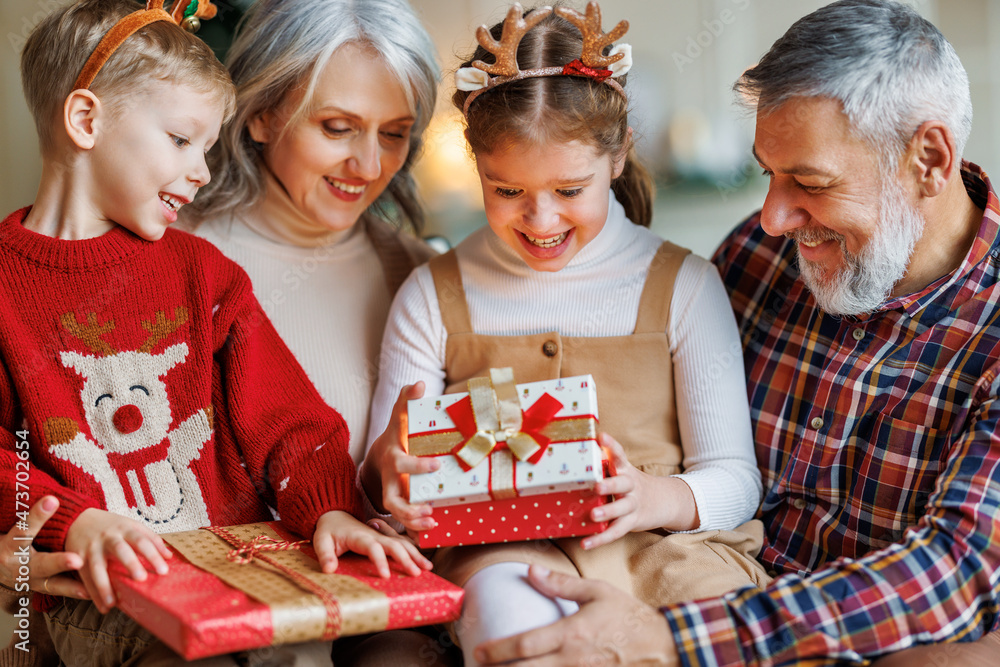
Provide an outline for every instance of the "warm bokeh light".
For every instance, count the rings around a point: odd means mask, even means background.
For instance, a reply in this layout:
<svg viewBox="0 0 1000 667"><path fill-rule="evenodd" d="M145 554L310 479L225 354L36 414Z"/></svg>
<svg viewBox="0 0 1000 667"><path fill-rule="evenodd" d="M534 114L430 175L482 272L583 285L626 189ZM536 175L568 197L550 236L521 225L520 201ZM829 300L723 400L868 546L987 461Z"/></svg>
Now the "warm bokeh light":
<svg viewBox="0 0 1000 667"><path fill-rule="evenodd" d="M482 200L478 177L464 137L464 124L460 115L456 113L440 113L434 117L425 134L425 143L422 157L415 165L414 174L420 184L423 195L429 200L437 200L444 198L464 197L467 205L474 205Z"/></svg>
<svg viewBox="0 0 1000 667"><path fill-rule="evenodd" d="M482 212L482 193L476 169L464 137L464 121L457 111L440 112L434 117L425 133L424 153L414 166L414 176L418 183L421 195L429 210L435 213L428 222L427 234L444 234L450 241L455 242L479 225L485 219L469 212Z"/></svg>

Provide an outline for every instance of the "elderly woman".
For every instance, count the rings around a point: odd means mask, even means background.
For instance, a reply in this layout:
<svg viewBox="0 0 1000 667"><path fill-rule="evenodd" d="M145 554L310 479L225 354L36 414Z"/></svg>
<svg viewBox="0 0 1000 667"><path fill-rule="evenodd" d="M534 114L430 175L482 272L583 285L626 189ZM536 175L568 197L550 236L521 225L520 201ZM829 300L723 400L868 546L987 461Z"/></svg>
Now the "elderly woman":
<svg viewBox="0 0 1000 667"><path fill-rule="evenodd" d="M409 170L433 110L438 73L431 41L405 0L367 0L363 3L334 0L260 0L245 18L226 61L237 89L237 114L222 135L211 163L213 179L195 203L197 231L248 271L261 304L326 401L341 412L351 429L351 452L357 464L363 454L370 401L376 378L380 340L393 293L412 268L430 256L428 247L392 227L410 226L419 232L423 219Z"/></svg>
<svg viewBox="0 0 1000 667"><path fill-rule="evenodd" d="M434 107L438 74L434 46L406 0L259 0L244 18L226 61L237 89L237 113L210 156L212 182L200 194L184 222L248 271L259 301L327 403L341 411L351 431L351 453L357 464L364 452L369 405L377 375L379 347L392 296L413 267L431 256L431 249L399 228L422 229L423 217L409 172ZM80 567L76 554L54 554L36 562L30 582L32 589L76 597L86 595L76 580L59 572ZM440 655L439 647L426 648L427 636L395 632L390 641L369 642L356 653L368 664L379 659L393 661L392 653ZM0 583L13 584L16 568L15 549L25 544L13 533L0 540ZM44 664L42 646L35 644L45 624L33 623L32 640L37 650L30 654L8 649L0 664ZM52 514L40 504L32 514L32 528ZM390 531L382 521L375 526Z"/></svg>

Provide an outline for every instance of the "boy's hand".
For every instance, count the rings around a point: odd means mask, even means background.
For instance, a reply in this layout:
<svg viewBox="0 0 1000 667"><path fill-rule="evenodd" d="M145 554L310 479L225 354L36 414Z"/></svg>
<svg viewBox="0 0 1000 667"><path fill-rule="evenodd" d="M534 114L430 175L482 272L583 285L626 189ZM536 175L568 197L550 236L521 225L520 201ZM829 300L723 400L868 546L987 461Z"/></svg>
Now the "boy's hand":
<svg viewBox="0 0 1000 667"><path fill-rule="evenodd" d="M371 471L370 465L381 474L381 496L384 510L389 513L408 530L418 532L434 528L438 524L431 516L433 510L429 504L411 505L406 497L407 487L403 480L412 474L421 474L436 471L441 465L436 459L411 456L407 453L405 444L408 432L407 413L407 401L422 397L424 388L423 381L403 387L394 406L390 422L384 433L374 441L365 459L365 465ZM366 486L366 491L371 491L370 496L377 494Z"/></svg>
<svg viewBox="0 0 1000 667"><path fill-rule="evenodd" d="M313 545L323 572L332 573L337 570L339 556L349 551L367 556L375 565L381 577L386 578L390 576L387 554L400 564L409 575L416 576L432 567L431 562L422 555L412 541L396 533L383 521L376 519L371 522L375 527L362 523L348 513L341 511L330 511L320 516L313 538Z"/></svg>
<svg viewBox="0 0 1000 667"><path fill-rule="evenodd" d="M616 540L629 532L649 530L663 527L669 530L689 530L697 528L699 524L696 503L692 492L684 481L671 477L658 477L639 471L628 461L623 448L614 438L605 433L599 433L598 443L609 452L616 474L599 482L595 487L596 494L615 496L614 502L591 510L591 520L596 521L611 521L610 526L604 532L585 538L582 542L583 549L591 549Z"/></svg>
<svg viewBox="0 0 1000 667"><path fill-rule="evenodd" d="M166 574L168 569L165 559L173 556L160 536L135 520L102 510L91 508L81 513L70 526L65 544L66 551L73 552L82 557L84 562L80 572L81 578L91 598L101 613L107 613L116 605L116 599L107 573L107 561L113 557L123 564L135 580L144 581L148 575L137 554L141 554L157 574Z"/></svg>

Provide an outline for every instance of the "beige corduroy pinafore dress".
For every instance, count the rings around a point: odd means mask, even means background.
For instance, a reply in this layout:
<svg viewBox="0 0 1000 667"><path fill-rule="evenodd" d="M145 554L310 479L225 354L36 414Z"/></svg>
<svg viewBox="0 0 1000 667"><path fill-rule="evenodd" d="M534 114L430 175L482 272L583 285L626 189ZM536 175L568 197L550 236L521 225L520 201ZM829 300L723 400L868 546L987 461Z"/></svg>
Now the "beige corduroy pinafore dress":
<svg viewBox="0 0 1000 667"><path fill-rule="evenodd" d="M629 335L606 337L567 337L555 332L518 336L483 335L474 333L455 252L450 252L429 261L446 333L446 393L465 391L467 379L488 376L490 368L512 366L516 382L522 383L588 374L595 378L601 429L616 438L623 446L631 464L649 474L664 476L680 473L683 458L678 429L670 348L667 335L671 297L677 272L688 251L665 241L651 262L640 301L634 333ZM753 520L735 530L672 534L662 530L630 533L612 543L585 552L580 546L581 537L518 543L441 548L434 555L435 571L460 585L489 564L512 561L541 564L553 570L608 582L654 606L717 596L745 584L764 585L769 578L754 558L761 547L762 525Z"/></svg>

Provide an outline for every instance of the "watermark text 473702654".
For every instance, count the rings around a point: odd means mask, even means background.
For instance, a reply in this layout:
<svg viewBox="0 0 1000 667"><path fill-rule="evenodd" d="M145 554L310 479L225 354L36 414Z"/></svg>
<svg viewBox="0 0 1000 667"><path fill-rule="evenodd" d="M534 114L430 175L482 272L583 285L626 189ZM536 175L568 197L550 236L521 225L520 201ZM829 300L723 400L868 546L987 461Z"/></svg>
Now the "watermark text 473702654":
<svg viewBox="0 0 1000 667"><path fill-rule="evenodd" d="M18 431L16 445L17 457L15 475L15 506L16 528L26 534L22 536L14 536L14 540L27 542L18 546L15 553L17 567L13 590L21 595L17 598L14 616L16 624L14 634L17 640L14 645L16 649L27 652L29 648L30 632L29 610L30 544L32 537L28 523L28 517L30 506L29 490L30 466L30 447L27 431Z"/></svg>

